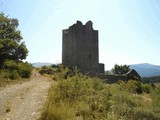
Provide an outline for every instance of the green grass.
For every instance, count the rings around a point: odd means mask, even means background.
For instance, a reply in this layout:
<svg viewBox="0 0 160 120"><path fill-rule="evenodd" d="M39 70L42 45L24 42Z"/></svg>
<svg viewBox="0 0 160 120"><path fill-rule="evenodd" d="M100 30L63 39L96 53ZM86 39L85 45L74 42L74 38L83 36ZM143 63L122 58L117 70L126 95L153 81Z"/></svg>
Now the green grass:
<svg viewBox="0 0 160 120"><path fill-rule="evenodd" d="M122 81L118 83L114 84L106 84L104 81L97 78L93 78L83 75L79 73L75 72L75 74L70 76L66 78L58 77L63 79L57 81L57 84L53 84L49 90L48 95L49 93L48 100L45 105L41 116L41 120L77 120L75 119L82 120L137 120L160 120L160 90L157 88L153 88L148 85L143 85L135 81L124 82ZM65 74L62 71L56 74L59 75L63 76ZM141 86L142 92L140 95L138 90Z"/></svg>

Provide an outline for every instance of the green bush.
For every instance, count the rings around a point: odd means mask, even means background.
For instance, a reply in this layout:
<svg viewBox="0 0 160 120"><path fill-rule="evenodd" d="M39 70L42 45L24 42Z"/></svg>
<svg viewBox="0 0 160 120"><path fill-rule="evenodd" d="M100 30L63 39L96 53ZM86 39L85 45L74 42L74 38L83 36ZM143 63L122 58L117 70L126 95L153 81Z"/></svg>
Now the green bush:
<svg viewBox="0 0 160 120"><path fill-rule="evenodd" d="M16 79L20 78L20 76L17 71L18 70L13 70L11 71L5 70L4 75L3 77L8 79L8 78L13 80Z"/></svg>
<svg viewBox="0 0 160 120"><path fill-rule="evenodd" d="M12 60L8 60L4 63L4 67L3 68L5 72L5 78L16 79L21 78L19 77L24 78L29 78L31 75L32 69L32 65L26 62L25 63L23 62L16 62Z"/></svg>
<svg viewBox="0 0 160 120"><path fill-rule="evenodd" d="M140 82L139 82L135 80L130 80L126 82L124 81L120 81L118 82L120 86L121 86L123 90L126 90L132 93L142 93L142 90Z"/></svg>
<svg viewBox="0 0 160 120"><path fill-rule="evenodd" d="M53 74L54 72L53 68L45 66L44 66L40 69L39 73L43 75L44 74Z"/></svg>
<svg viewBox="0 0 160 120"><path fill-rule="evenodd" d="M51 67L54 68L58 68L59 66L59 64L55 65L57 64L52 64Z"/></svg>
<svg viewBox="0 0 160 120"><path fill-rule="evenodd" d="M6 60L3 66L4 69L7 70L11 71L14 70L18 70L18 63L13 60Z"/></svg>
<svg viewBox="0 0 160 120"><path fill-rule="evenodd" d="M71 76L70 71L71 70L67 67L63 68L64 67L60 67L60 69L59 67L53 75L53 79L57 81L58 80L66 79L67 77Z"/></svg>
<svg viewBox="0 0 160 120"><path fill-rule="evenodd" d="M39 73L43 75L46 74L52 77L54 81L55 79L55 81L65 79L69 76L70 70L68 67L64 67L61 65L55 67L55 65L51 65L53 66L42 66L44 67L40 68Z"/></svg>
<svg viewBox="0 0 160 120"><path fill-rule="evenodd" d="M20 77L17 71L16 70L12 70L11 72L10 70L9 78L12 79L16 79L20 78Z"/></svg>
<svg viewBox="0 0 160 120"><path fill-rule="evenodd" d="M142 87L142 91L149 94L151 92L152 88L150 84L143 84L141 85Z"/></svg>
<svg viewBox="0 0 160 120"><path fill-rule="evenodd" d="M18 67L18 71L21 77L24 78L29 78L31 76L32 70L32 65L27 62L23 63L22 61L21 63L19 63Z"/></svg>

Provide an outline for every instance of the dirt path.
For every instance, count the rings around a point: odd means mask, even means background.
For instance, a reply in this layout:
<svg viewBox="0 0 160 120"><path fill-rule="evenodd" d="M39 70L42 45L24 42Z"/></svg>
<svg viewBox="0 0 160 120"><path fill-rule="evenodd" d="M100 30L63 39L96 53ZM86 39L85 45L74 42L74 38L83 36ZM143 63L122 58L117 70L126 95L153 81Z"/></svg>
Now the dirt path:
<svg viewBox="0 0 160 120"><path fill-rule="evenodd" d="M7 87L0 90L0 120L37 120L40 116L40 112L42 108L47 96L47 92L50 85L50 82L46 77L42 76L36 72L34 72L34 75L30 78L32 79L28 81L21 84L19 84L8 86Z"/></svg>

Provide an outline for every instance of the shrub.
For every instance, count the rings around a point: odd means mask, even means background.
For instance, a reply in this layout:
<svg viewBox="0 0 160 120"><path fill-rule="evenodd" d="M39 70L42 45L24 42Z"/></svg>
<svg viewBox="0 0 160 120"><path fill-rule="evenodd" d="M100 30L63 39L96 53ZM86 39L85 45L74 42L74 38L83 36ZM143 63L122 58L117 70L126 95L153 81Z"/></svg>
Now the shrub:
<svg viewBox="0 0 160 120"><path fill-rule="evenodd" d="M119 84L122 88L123 89L128 91L132 93L142 93L142 90L141 85L138 81L134 80L130 80L126 82L124 81L120 81Z"/></svg>
<svg viewBox="0 0 160 120"><path fill-rule="evenodd" d="M142 87L142 91L149 94L151 92L152 88L150 84L143 84L141 85Z"/></svg>
<svg viewBox="0 0 160 120"><path fill-rule="evenodd" d="M81 117L85 119L101 119L105 118L106 115L107 117L107 111L109 108L109 95L108 86L102 82L102 81L97 78L90 78L79 73L77 74L66 78L66 80L59 80L57 85L52 86L49 91L49 101L46 106L49 106L46 113L46 109L42 115L42 119L46 119L48 120L48 114L52 119L54 118L61 119L63 115L63 120L70 118L71 119L81 118ZM64 109L64 105L66 108L68 109ZM58 115L61 118L57 118Z"/></svg>
<svg viewBox="0 0 160 120"><path fill-rule="evenodd" d="M9 77L11 79L16 79L20 78L20 77L17 71L16 70L12 70L11 72L10 70Z"/></svg>
<svg viewBox="0 0 160 120"><path fill-rule="evenodd" d="M32 65L27 62L23 63L22 61L21 63L19 63L18 67L18 71L21 77L24 78L29 78L31 76L32 70Z"/></svg>
<svg viewBox="0 0 160 120"><path fill-rule="evenodd" d="M9 70L10 71L19 69L18 68L18 63L13 60L6 60L3 67L5 70Z"/></svg>
<svg viewBox="0 0 160 120"><path fill-rule="evenodd" d="M51 67L54 68L58 68L59 64L55 65L57 64L52 64Z"/></svg>
<svg viewBox="0 0 160 120"><path fill-rule="evenodd" d="M54 71L51 67L43 66L39 72L39 73L43 75L44 74L53 74Z"/></svg>
<svg viewBox="0 0 160 120"><path fill-rule="evenodd" d="M58 80L66 79L66 78L70 76L70 69L66 67L67 68L58 68L56 72L54 73L53 78L53 79L57 81Z"/></svg>
<svg viewBox="0 0 160 120"><path fill-rule="evenodd" d="M16 62L12 60L8 60L4 63L4 67L3 68L5 72L5 78L16 79L21 78L19 77L24 78L29 78L31 75L32 69L32 65L26 62L25 63L23 62Z"/></svg>
<svg viewBox="0 0 160 120"><path fill-rule="evenodd" d="M118 83L110 84L110 85L97 78L93 78L84 75L75 71L71 72L69 69L69 72L63 68L58 70L53 74L58 74L57 76L61 75L62 79L58 80L56 85L52 85L49 91L49 99L46 104L43 112L41 118L43 120L55 120L60 119L62 120L71 119L97 120L101 120L105 119L110 120L119 120L117 119L126 120L138 120L136 119L152 120L150 119L156 120L160 119L160 90L156 88L151 90L149 94L139 94L139 89L145 91L144 88L141 88L141 84L139 82L131 80L127 82L122 81ZM66 79L63 77L67 75Z"/></svg>

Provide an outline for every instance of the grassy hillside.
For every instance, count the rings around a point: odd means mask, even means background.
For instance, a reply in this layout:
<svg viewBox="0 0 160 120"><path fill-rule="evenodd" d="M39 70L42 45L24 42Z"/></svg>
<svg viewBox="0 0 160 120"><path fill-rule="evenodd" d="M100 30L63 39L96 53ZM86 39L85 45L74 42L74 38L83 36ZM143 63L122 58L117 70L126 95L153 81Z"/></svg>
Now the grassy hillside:
<svg viewBox="0 0 160 120"><path fill-rule="evenodd" d="M156 83L160 82L160 76L156 76L152 77L146 77L142 78L142 82L147 83Z"/></svg>
<svg viewBox="0 0 160 120"><path fill-rule="evenodd" d="M152 88L149 84L141 84L136 81L131 80L127 82L122 81L118 83L114 84L108 84L104 81L97 78L92 78L81 74L76 71L70 75L67 68L64 70L59 70L55 72L51 75L56 81L57 79L57 84L52 85L48 92L49 94L48 100L44 107L42 115L40 120L72 120L76 119L81 120L101 120L105 119L110 120L143 120L141 119L150 120L160 120L160 89L156 88ZM139 89L143 90L140 94ZM67 78L66 76L67 73Z"/></svg>

